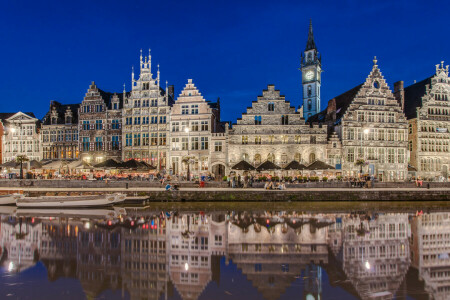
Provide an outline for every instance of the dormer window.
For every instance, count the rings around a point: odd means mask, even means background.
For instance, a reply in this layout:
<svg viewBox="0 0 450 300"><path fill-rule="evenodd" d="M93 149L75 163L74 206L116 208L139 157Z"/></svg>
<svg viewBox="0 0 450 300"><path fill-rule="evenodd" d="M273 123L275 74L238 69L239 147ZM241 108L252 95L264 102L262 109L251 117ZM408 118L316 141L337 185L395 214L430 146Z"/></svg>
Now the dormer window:
<svg viewBox="0 0 450 300"><path fill-rule="evenodd" d="M118 109L118 103L116 102L114 103L113 104L113 109L116 110Z"/></svg>
<svg viewBox="0 0 450 300"><path fill-rule="evenodd" d="M68 115L66 115L65 120L66 125L67 124L71 124L72 122L72 116Z"/></svg>
<svg viewBox="0 0 450 300"><path fill-rule="evenodd" d="M57 124L57 117L53 116L51 118L51 122L52 126L53 124Z"/></svg>

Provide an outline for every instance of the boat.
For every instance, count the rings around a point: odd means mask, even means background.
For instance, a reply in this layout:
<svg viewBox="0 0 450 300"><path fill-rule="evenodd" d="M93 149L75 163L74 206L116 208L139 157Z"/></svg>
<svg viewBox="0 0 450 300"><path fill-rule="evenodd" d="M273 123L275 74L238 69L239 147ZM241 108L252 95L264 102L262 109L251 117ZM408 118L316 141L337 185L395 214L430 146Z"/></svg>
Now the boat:
<svg viewBox="0 0 450 300"><path fill-rule="evenodd" d="M0 195L0 205L11 205L16 204L16 199L20 198L22 196L19 194L10 194L8 195Z"/></svg>
<svg viewBox="0 0 450 300"><path fill-rule="evenodd" d="M67 196L49 196L27 197L18 197L16 203L17 207L22 208L50 208L73 207L98 207L109 206L123 202L127 196L125 194L115 193L117 194L97 195Z"/></svg>
<svg viewBox="0 0 450 300"><path fill-rule="evenodd" d="M120 207L106 208L72 208L67 208L18 208L15 212L17 217L45 217L62 218L60 217L71 218L104 219L117 218L120 216L126 215L126 210Z"/></svg>

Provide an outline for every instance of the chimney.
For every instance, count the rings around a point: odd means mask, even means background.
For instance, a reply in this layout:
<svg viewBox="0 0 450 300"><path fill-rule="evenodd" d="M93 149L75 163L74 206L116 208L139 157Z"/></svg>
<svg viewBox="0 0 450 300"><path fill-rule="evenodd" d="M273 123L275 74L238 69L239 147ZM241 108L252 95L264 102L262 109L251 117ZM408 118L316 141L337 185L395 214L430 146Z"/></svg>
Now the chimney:
<svg viewBox="0 0 450 300"><path fill-rule="evenodd" d="M404 83L403 81L399 81L394 83L394 96L400 105L402 109L403 112L404 110L404 103L405 99L404 88Z"/></svg>
<svg viewBox="0 0 450 300"><path fill-rule="evenodd" d="M174 98L174 85L170 85L169 87L168 85L168 90L167 92L170 98L171 97L173 100Z"/></svg>
<svg viewBox="0 0 450 300"><path fill-rule="evenodd" d="M333 99L332 99L328 101L327 112L327 116L331 116L332 120L336 120L336 101L334 97Z"/></svg>

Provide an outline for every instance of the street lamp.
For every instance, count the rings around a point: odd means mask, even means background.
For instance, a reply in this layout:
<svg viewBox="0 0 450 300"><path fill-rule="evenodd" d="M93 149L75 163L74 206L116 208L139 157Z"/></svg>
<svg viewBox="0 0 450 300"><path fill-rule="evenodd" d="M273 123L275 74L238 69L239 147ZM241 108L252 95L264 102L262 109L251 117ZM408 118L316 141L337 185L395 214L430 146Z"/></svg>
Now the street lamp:
<svg viewBox="0 0 450 300"><path fill-rule="evenodd" d="M190 131L188 127L187 128L186 126L184 131L188 134L187 147L188 153L186 158L187 170L187 181L190 181L190 165L189 148Z"/></svg>

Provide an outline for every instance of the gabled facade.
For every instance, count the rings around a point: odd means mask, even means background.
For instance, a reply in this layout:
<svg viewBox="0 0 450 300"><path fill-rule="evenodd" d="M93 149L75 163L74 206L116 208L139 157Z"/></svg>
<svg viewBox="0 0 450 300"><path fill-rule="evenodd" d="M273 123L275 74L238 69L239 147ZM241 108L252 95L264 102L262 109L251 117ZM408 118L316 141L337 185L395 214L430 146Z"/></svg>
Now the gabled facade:
<svg viewBox="0 0 450 300"><path fill-rule="evenodd" d="M113 159L120 160L122 156L122 145L121 141L122 135L122 105L125 94L121 95L108 93L98 89L94 82L92 82L79 108L78 114L79 118L78 124L79 134L79 150L81 159L90 163L96 164L108 159Z"/></svg>
<svg viewBox="0 0 450 300"><path fill-rule="evenodd" d="M79 155L78 146L78 104L72 104L64 105L56 101L51 101L49 110L42 120L41 127L41 141L43 156L43 160L77 160Z"/></svg>
<svg viewBox="0 0 450 300"><path fill-rule="evenodd" d="M232 128L229 135L228 155L229 167L230 167L242 160L247 161L255 166L257 166L268 160L280 166L283 166L294 160L307 164L314 162L316 160L325 160L326 156L327 132L326 126L315 125L311 126L304 123L304 119L291 105L274 85L268 85L267 89L263 91L262 96L258 96L256 101L253 101L252 104Z"/></svg>
<svg viewBox="0 0 450 300"><path fill-rule="evenodd" d="M364 161L362 172L376 178L380 181L405 181L407 174L407 122L400 104L395 98L380 71L375 57L372 70L364 83L329 101L327 109L309 118L308 123L328 124L330 131L334 130L340 138L342 143L342 168L344 176L358 177L362 167L357 165L357 161Z"/></svg>
<svg viewBox="0 0 450 300"><path fill-rule="evenodd" d="M434 180L442 180L449 177L450 155L449 147L450 137L450 89L449 66L444 67L444 61L440 65L436 65L436 74L422 81L418 82L403 89L403 82L396 83L396 95L400 102L404 105L404 109L408 122L408 145L410 153L410 164L418 170L417 175L423 179Z"/></svg>
<svg viewBox="0 0 450 300"><path fill-rule="evenodd" d="M188 170L187 163L191 164L189 165L190 176L197 176L208 175L211 171L212 164L211 157L212 152L216 150L212 142L213 136L217 133L223 133L224 129L220 121L220 102L215 103L211 103L205 100L190 78L172 108L170 120L170 164L169 168L172 174L176 174L186 176ZM215 164L226 165L226 155L215 155L216 159ZM222 146L220 152L224 151Z"/></svg>
<svg viewBox="0 0 450 300"><path fill-rule="evenodd" d="M4 132L2 138L2 162L14 161L18 155L26 155L29 160L36 160L38 161L42 159L42 155L40 146L39 125L40 121L35 117L33 113L27 113L19 112L11 115L2 120L2 124Z"/></svg>
<svg viewBox="0 0 450 300"><path fill-rule="evenodd" d="M171 94L165 92L160 86L160 79L159 64L156 78L154 78L151 69L151 57L150 52L148 57L143 57L141 51L140 62L140 73L137 81L134 77L134 70L132 74L132 90L129 96L125 100L122 115L123 130L122 134L123 156L123 160L135 159L144 161L154 166L159 170L164 170L166 167L169 147L168 144L170 109L173 102L173 85L169 89Z"/></svg>

